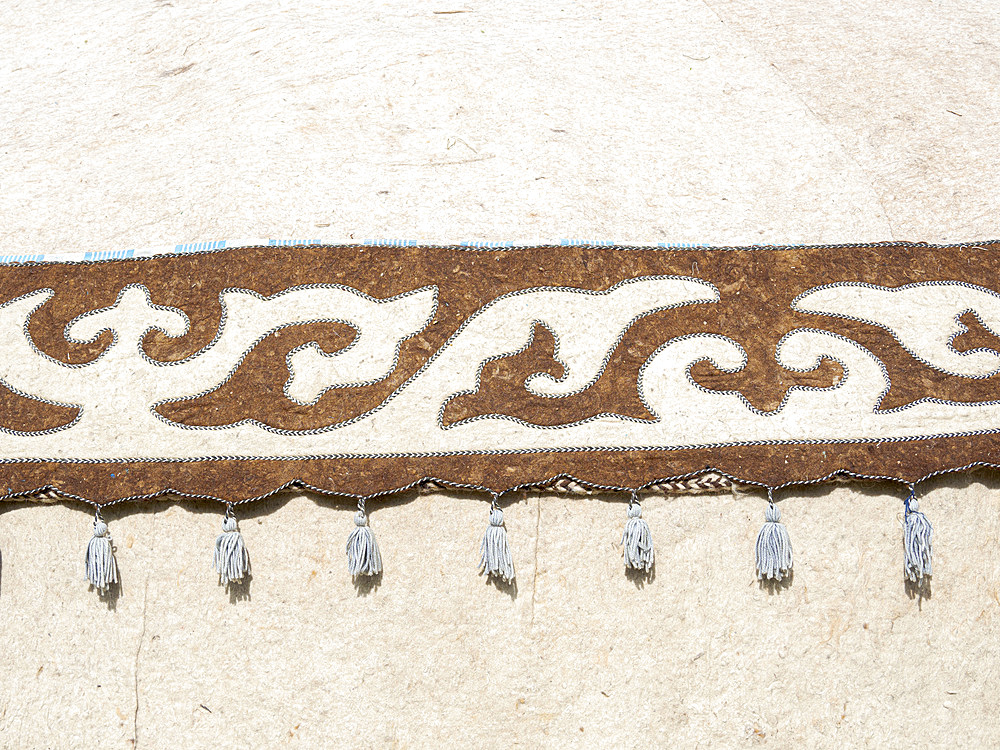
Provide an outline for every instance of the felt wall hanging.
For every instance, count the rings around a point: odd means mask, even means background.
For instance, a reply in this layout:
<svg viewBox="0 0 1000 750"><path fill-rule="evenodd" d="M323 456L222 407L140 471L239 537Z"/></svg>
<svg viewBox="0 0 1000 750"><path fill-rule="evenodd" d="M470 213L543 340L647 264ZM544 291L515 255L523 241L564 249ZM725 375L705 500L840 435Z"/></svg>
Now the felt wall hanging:
<svg viewBox="0 0 1000 750"><path fill-rule="evenodd" d="M99 506L171 493L219 499L231 507L294 485L360 498L351 572L375 575L382 563L368 523L364 500L426 481L491 492L491 522L482 546L482 568L505 579L513 577L498 498L506 490L557 482L629 492L630 504L623 544L627 566L649 570L653 552L634 492L681 479L734 480L768 489L844 476L893 479L909 487L934 474L996 463L1000 426L1000 281L997 242L946 246L884 243L852 246L664 249L633 247L549 246L480 250L456 247L256 246L97 261L13 263L0 267L0 487L7 498L52 491ZM791 548L773 503L756 550L760 575L778 578L791 567ZM250 562L229 511L215 560L225 580L240 580ZM930 529L908 498L907 563L921 578L929 569ZM103 585L113 580L114 562L98 540L86 566ZM94 540L107 539L107 526L97 517Z"/></svg>

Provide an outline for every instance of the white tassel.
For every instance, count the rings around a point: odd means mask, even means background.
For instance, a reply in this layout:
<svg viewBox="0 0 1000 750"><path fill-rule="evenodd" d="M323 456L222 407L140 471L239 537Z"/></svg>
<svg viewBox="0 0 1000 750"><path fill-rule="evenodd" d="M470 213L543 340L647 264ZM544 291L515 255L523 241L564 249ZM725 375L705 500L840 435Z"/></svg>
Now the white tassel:
<svg viewBox="0 0 1000 750"><path fill-rule="evenodd" d="M359 509L354 518L356 527L350 535L346 547L349 567L349 571L352 577L363 576L377 576L382 573L382 561L377 543L373 533L368 525L368 521L363 504L359 504Z"/></svg>
<svg viewBox="0 0 1000 750"><path fill-rule="evenodd" d="M481 544L480 574L484 573L489 577L497 577L508 583L515 579L515 573L507 537L502 510L494 504L490 511L490 521Z"/></svg>
<svg viewBox="0 0 1000 750"><path fill-rule="evenodd" d="M756 544L756 566L758 580L770 579L779 581L792 570L792 549L787 529L780 521L781 515L779 509L770 499L765 514L766 521L759 532Z"/></svg>
<svg viewBox="0 0 1000 750"><path fill-rule="evenodd" d="M635 501L629 503L627 512L628 518L624 530L622 540L624 561L626 569L634 569L649 572L654 564L654 553L649 526L642 518L641 506Z"/></svg>
<svg viewBox="0 0 1000 750"><path fill-rule="evenodd" d="M222 522L222 533L217 537L213 562L213 567L219 574L220 584L239 583L250 573L250 558L235 518L228 511Z"/></svg>
<svg viewBox="0 0 1000 750"><path fill-rule="evenodd" d="M907 579L913 582L918 582L926 576L932 576L932 545L933 529L926 517L919 509L919 504L915 497L911 494L907 500L904 519L904 573Z"/></svg>
<svg viewBox="0 0 1000 750"><path fill-rule="evenodd" d="M113 542L108 530L108 525L101 519L99 511L94 520L93 536L87 547L85 558L85 568L88 581L102 594L107 592L111 585L118 582L118 571L114 553Z"/></svg>

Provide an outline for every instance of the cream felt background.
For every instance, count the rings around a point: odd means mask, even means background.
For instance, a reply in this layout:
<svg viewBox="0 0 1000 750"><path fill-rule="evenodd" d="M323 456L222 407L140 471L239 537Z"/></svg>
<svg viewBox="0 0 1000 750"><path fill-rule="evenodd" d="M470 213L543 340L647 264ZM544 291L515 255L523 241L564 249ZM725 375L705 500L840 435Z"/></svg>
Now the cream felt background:
<svg viewBox="0 0 1000 750"><path fill-rule="evenodd" d="M405 237L431 241L601 239L623 242L753 243L987 239L997 232L1000 22L988 3L774 2L370 3L12 2L0 15L0 237L3 253L108 250L244 236L350 239ZM499 591L474 575L488 501L470 494L408 494L371 506L387 569L380 588L358 593L348 578L343 546L352 527L350 502L286 495L240 510L256 574L244 599L230 600L208 567L222 507L189 501L120 506L107 514L125 581L112 609L81 580L91 518L84 506L17 502L0 505L0 746L14 748L561 746L598 747L977 747L1000 743L1000 481L977 475L931 481L921 504L936 527L933 596L912 599L903 588L899 488L881 485L785 490L781 505L797 555L793 585L773 592L756 587L751 546L764 514L760 495L652 497L643 506L657 546L657 577L640 589L620 569L624 498L533 495L508 499L506 516L518 577L517 592Z"/></svg>

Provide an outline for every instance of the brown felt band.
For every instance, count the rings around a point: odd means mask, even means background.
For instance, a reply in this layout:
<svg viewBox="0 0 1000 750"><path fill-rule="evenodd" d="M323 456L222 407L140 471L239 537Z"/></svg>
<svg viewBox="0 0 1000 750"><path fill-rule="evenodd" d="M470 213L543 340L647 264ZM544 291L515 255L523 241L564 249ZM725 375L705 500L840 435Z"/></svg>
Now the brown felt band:
<svg viewBox="0 0 1000 750"><path fill-rule="evenodd" d="M0 267L0 334L3 338L0 486L9 497L48 488L100 502L170 491L234 501L265 495L294 482L334 493L369 495L401 489L427 478L501 491L566 476L599 487L632 488L709 470L773 487L845 473L910 481L975 464L998 464L1000 341L1000 262L997 243L936 246L897 243L862 246L763 248L534 247L483 251L451 247L255 247L139 259L76 263L32 263Z"/></svg>

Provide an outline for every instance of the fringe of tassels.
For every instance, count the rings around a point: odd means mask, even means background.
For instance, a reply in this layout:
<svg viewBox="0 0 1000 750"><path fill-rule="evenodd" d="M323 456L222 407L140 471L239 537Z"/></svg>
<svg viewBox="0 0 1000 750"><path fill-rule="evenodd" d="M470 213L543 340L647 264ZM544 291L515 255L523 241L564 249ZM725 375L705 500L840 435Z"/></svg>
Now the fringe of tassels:
<svg viewBox="0 0 1000 750"><path fill-rule="evenodd" d="M109 589L119 581L117 564L114 554L114 545L107 525L102 518L99 506L96 510L93 525L93 535L88 544L85 556L85 571L88 582L102 595L107 593Z"/></svg>
<svg viewBox="0 0 1000 750"><path fill-rule="evenodd" d="M758 535L756 545L756 563L757 577L759 581L772 580L780 582L785 577L789 577L792 571L792 549L788 531L784 524L780 523L781 513L774 503L772 493L768 490L768 505L765 511L765 522Z"/></svg>
<svg viewBox="0 0 1000 750"><path fill-rule="evenodd" d="M646 521L642 519L642 512L635 493L632 492L627 510L627 519L622 538L623 556L626 570L632 570L650 573L654 565L654 553L649 526Z"/></svg>
<svg viewBox="0 0 1000 750"><path fill-rule="evenodd" d="M515 574L505 526L503 513L498 504L498 498L495 494L492 499L488 525L480 546L481 557L479 566L480 574L485 574L488 578L495 578L507 583L514 582Z"/></svg>
<svg viewBox="0 0 1000 750"><path fill-rule="evenodd" d="M913 487L904 503L904 576L912 583L919 583L932 575L932 545L933 529L926 517L919 509L919 504L916 499Z"/></svg>
<svg viewBox="0 0 1000 750"><path fill-rule="evenodd" d="M787 527L781 521L781 513L769 488L764 523L756 537L755 564L757 579L762 583L789 581L793 570L792 545ZM903 526L904 579L912 584L926 583L932 574L932 526L920 508L912 485L904 503ZM222 523L222 533L216 538L212 566L218 575L220 585L241 584L251 576L250 557L233 511L233 504L228 504ZM498 495L493 494L489 512L489 521L480 545L479 573L505 584L512 584L515 579L513 559ZM85 575L91 586L104 596L119 583L119 574L112 537L101 513L101 506L95 505L93 532L85 553ZM650 527L643 517L636 493L632 492L629 499L621 542L625 572L651 575L655 559ZM348 537L346 548L349 574L356 580L378 578L383 570L382 557L369 521L365 500L360 499L354 519L355 527Z"/></svg>
<svg viewBox="0 0 1000 750"><path fill-rule="evenodd" d="M222 532L216 539L213 567L218 573L220 585L228 586L234 583L239 584L246 578L250 577L250 558L233 512L232 505L228 505L222 524Z"/></svg>
<svg viewBox="0 0 1000 750"><path fill-rule="evenodd" d="M348 560L348 568L352 578L367 577L372 578L380 576L382 572L382 561L378 546L373 533L368 523L364 498L358 502L358 510L354 518L355 528L349 536L346 548Z"/></svg>

